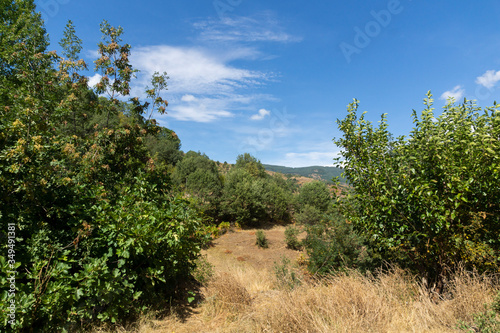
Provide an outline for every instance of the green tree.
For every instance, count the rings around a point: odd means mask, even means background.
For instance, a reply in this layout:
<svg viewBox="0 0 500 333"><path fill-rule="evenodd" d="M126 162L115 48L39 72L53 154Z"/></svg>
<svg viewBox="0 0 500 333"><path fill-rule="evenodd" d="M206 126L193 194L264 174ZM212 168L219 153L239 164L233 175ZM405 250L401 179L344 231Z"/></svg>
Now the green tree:
<svg viewBox="0 0 500 333"><path fill-rule="evenodd" d="M332 204L331 194L330 193L329 188L324 182L318 181L314 181L309 183L304 184L300 189L299 194L297 199L299 204L303 207L303 206L308 205L315 208L319 211L323 213L327 211Z"/></svg>
<svg viewBox="0 0 500 333"><path fill-rule="evenodd" d="M265 180L259 179L255 179L246 169L240 168L232 168L226 176L223 192L222 204L224 215L226 220L234 221L244 226L257 226L267 220L267 206L263 197Z"/></svg>
<svg viewBox="0 0 500 333"><path fill-rule="evenodd" d="M244 169L249 172L252 176L257 177L264 177L267 175L264 167L260 161L248 153L245 153L238 156L236 160L235 168L240 168Z"/></svg>
<svg viewBox="0 0 500 333"><path fill-rule="evenodd" d="M284 178L279 175L265 177L262 196L264 201L266 202L267 208L268 221L274 223L287 223L291 221L291 215L293 199L293 196L290 184Z"/></svg>
<svg viewBox="0 0 500 333"><path fill-rule="evenodd" d="M266 223L285 223L290 221L291 217L292 195L287 182L281 177L272 177L266 174L263 177L255 176L249 172L246 168L238 168L234 167L226 175L222 199L222 207L225 219L238 222L239 224L247 226L257 226Z"/></svg>
<svg viewBox="0 0 500 333"><path fill-rule="evenodd" d="M180 150L181 146L181 142L176 133L169 129L162 127L156 135L148 135L145 139L145 143L150 153L150 155L156 158L158 162L167 164L172 165L176 165L182 158L182 153Z"/></svg>
<svg viewBox="0 0 500 333"><path fill-rule="evenodd" d="M307 226L307 235L303 243L306 249L308 256L308 270L312 273L321 275L334 273L336 271L347 269L357 269L364 270L369 268L373 260L372 253L366 243L364 237L354 230L352 225L347 223L346 219L334 211L332 214L325 215L321 223Z"/></svg>
<svg viewBox="0 0 500 333"><path fill-rule="evenodd" d="M112 106L106 110L106 127L108 127L110 115L117 112L117 106L119 103L119 97L129 96L130 90L130 81L136 71L132 67L129 60L131 46L128 44L119 45L122 41L121 36L123 33L123 27L113 27L105 19L100 26L103 42L98 43L98 51L101 57L95 61L95 71L101 73L101 77L100 81L96 86L96 92L99 94L106 94Z"/></svg>
<svg viewBox="0 0 500 333"><path fill-rule="evenodd" d="M175 295L179 282L188 280L206 237L199 218L189 202L172 194L150 179L161 178L145 144L145 136L158 134L161 130L153 121L141 123L121 112L116 112L116 126L112 129L95 126L92 133L73 134L60 124L71 118L77 102L84 112L93 112L93 107L80 97L88 91L84 80L73 81L69 73L75 61L57 57L54 53L44 51L43 27L31 1L2 2L7 10L4 29L8 35L1 35L0 50L8 49L11 54L1 78L6 85L0 85L1 104L0 109L0 232L2 252L0 256L0 284L7 285L7 271L16 270L16 323L9 325L6 311L0 312L0 331L27 331L35 327L42 332L74 331L97 321L115 322L130 319L150 306L159 305ZM15 230L15 264L8 261L7 231L9 227ZM0 307L6 310L10 301L8 293L1 293ZM124 105L112 100L111 104L101 103L106 108ZM8 37L9 29L27 34ZM39 49L31 44L38 41L43 46Z"/></svg>
<svg viewBox="0 0 500 333"><path fill-rule="evenodd" d="M75 62L79 60L79 55L82 49L82 40L77 37L75 28L72 21L68 19L68 22L63 33L63 39L58 43L63 49L63 55L66 59L71 60Z"/></svg>
<svg viewBox="0 0 500 333"><path fill-rule="evenodd" d="M481 270L498 270L499 231L500 223L500 172L500 113L497 105L482 110L473 102L465 100L462 104L454 104L451 100L444 108L442 114L436 117L434 113L432 96L429 92L424 102L426 106L419 117L413 110L414 127L408 138L402 137L393 139L387 129L386 114L382 115L381 123L376 129L364 117L365 112L358 117L358 100L349 105L346 118L337 122L344 135L334 141L341 149L344 173L353 189L345 199L340 201L344 214L359 230L367 235L372 243L385 254L386 258L392 258L402 264L416 269L423 275L438 281L460 264Z"/></svg>
<svg viewBox="0 0 500 333"><path fill-rule="evenodd" d="M173 176L174 181L182 188L199 200L198 205L200 209L210 218L215 222L220 218L220 204L223 186L222 177L215 162L209 159L207 155L199 153L193 151L189 151L180 162L177 163Z"/></svg>
<svg viewBox="0 0 500 333"><path fill-rule="evenodd" d="M65 28L63 36L59 44L63 49L63 58L59 62L59 83L62 95L65 96L65 103L66 107L70 112L59 126L66 132L72 135L83 136L88 134L91 125L93 125L91 120L95 115L98 104L98 99L96 95L92 90L88 88L88 81L87 77L80 75L79 71L87 69L87 64L81 59L79 59L79 54L82 49L82 43L81 39L77 37L75 27L70 19Z"/></svg>
<svg viewBox="0 0 500 333"><path fill-rule="evenodd" d="M48 36L42 22L41 15L35 12L34 0L11 1L13 0L1 0L0 5L1 9L0 14L0 80L1 88L0 103L3 105L8 105L16 99L5 93L18 87L23 84L26 84L24 78L29 75L33 77L40 74L40 66L45 70L51 65L51 61L47 61L44 57L39 58L34 56L44 53L49 43Z"/></svg>
<svg viewBox="0 0 500 333"><path fill-rule="evenodd" d="M300 224L307 225L314 225L318 224L322 221L324 220L325 214L323 213L317 208L308 204L306 204L301 206L299 211L295 213L295 217L296 221Z"/></svg>

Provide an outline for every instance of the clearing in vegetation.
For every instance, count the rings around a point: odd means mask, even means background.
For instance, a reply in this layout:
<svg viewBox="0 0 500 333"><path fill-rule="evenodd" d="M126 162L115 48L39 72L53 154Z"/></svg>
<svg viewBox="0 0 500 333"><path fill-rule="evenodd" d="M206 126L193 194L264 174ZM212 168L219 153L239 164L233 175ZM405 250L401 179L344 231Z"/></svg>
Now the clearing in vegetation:
<svg viewBox="0 0 500 333"><path fill-rule="evenodd" d="M203 298L193 308L190 315L183 317L174 313L162 319L143 317L135 328L113 330L109 332L138 332L142 333L165 332L363 332L465 332L471 329L493 332L500 328L498 318L490 305L498 303L498 285L493 279L462 270L453 275L448 282L449 292L445 295L429 292L415 276L396 268L375 276L359 274L356 270L341 273L322 280L303 274L297 262L303 258L302 252L286 249L283 225L264 230L269 240L269 249L258 248L255 244L255 229L230 232L215 240L212 247L204 251L204 256L212 266L212 278L201 290ZM284 279L283 275L277 277L275 268L287 260L291 262L285 270L296 273L297 284L291 288L278 279ZM103 329L95 332L108 332Z"/></svg>

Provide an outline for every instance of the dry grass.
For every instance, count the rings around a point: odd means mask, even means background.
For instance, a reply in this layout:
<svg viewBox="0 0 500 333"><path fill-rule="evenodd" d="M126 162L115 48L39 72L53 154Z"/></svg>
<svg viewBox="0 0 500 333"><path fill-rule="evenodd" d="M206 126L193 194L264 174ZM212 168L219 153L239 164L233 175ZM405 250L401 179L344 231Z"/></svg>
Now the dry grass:
<svg viewBox="0 0 500 333"><path fill-rule="evenodd" d="M117 330L121 332L155 333L164 332L188 333L195 332L352 332L456 332L459 321L472 322L474 314L484 311L484 304L491 304L500 287L489 278L465 271L459 272L448 281L446 294L441 296L428 292L416 278L397 268L374 277L362 275L354 271L338 275L319 281L310 279L293 289L281 288L271 268L252 258L240 262L235 255L237 247L232 248L233 253L224 250L228 244L224 243L224 247L210 249L207 253L207 259L215 268L215 276L202 290L204 299L194 311L193 315L183 321L174 314L160 320L144 317L134 330ZM246 240L239 238L236 244L240 244ZM258 250L256 256L267 250Z"/></svg>
<svg viewBox="0 0 500 333"><path fill-rule="evenodd" d="M418 282L401 270L396 269L376 277L369 277L353 272L338 275L322 281L308 282L290 291L273 289L272 278L269 272L264 272L259 283L254 280L260 273L250 268L233 266L233 272L219 272L203 291L205 299L198 309L197 313L183 322L174 315L160 320L144 318L135 332L143 333L160 332L456 332L458 320L471 321L473 314L484 311L484 304L491 303L497 290L489 279L471 273L461 272L450 281L450 289L446 298L437 298L424 290Z"/></svg>

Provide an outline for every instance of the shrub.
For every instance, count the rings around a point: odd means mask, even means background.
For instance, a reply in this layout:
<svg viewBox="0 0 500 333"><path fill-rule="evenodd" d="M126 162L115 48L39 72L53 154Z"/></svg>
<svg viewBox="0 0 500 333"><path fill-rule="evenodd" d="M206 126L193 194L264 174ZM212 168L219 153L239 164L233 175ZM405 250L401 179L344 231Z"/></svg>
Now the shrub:
<svg viewBox="0 0 500 333"><path fill-rule="evenodd" d="M297 200L302 206L307 205L311 206L315 208L321 212L326 212L329 208L332 203L331 195L328 187L325 182L319 181L315 181L308 183L304 184L300 189L299 194Z"/></svg>
<svg viewBox="0 0 500 333"><path fill-rule="evenodd" d="M200 284L205 285L211 280L214 274L214 266L207 260L206 255L205 256L201 256L195 261L196 267L193 272L192 274L196 281L198 281Z"/></svg>
<svg viewBox="0 0 500 333"><path fill-rule="evenodd" d="M363 114L358 115L358 100L350 104L346 118L337 122L344 136L334 141L341 150L339 161L345 166L344 173L353 189L342 203L344 214L359 230L363 230L378 248L390 255L402 265L408 266L431 280L442 279L461 263L470 269L489 270L498 270L500 241L498 235L500 224L500 175L498 171L500 167L500 113L498 104L482 111L472 100L456 105L452 100L445 106L441 115L435 117L431 92L424 100L426 107L418 117L416 110L412 115L415 126L408 138L402 136L395 139L388 131L387 116L383 113L379 126L375 129Z"/></svg>
<svg viewBox="0 0 500 333"><path fill-rule="evenodd" d="M21 316L17 322L18 327L44 327L46 331L75 330L80 324L84 326L94 321L115 322L132 318L152 305L166 305L168 298L175 295L178 281L187 279L191 274L205 237L198 233L201 224L184 200L155 197L148 184L138 180L136 185L122 188L120 199L113 203L98 199L88 212L92 222L74 221L75 233L42 227L27 238L27 246L16 249L16 253L22 260L23 272L16 278L19 313L32 314ZM101 189L92 194L101 199L106 192ZM72 244L64 240L66 236L73 240Z"/></svg>
<svg viewBox="0 0 500 333"><path fill-rule="evenodd" d="M295 215L296 221L298 223L304 225L314 225L318 224L322 221L323 217L323 215L320 210L313 206L307 204L303 206L302 205L300 212Z"/></svg>
<svg viewBox="0 0 500 333"><path fill-rule="evenodd" d="M261 177L257 177L245 168L241 167L235 167L226 175L221 206L224 213L224 219L237 222L241 225L252 226L258 226L263 223L276 223L289 222L292 197L292 193L286 182L278 177L272 177L265 174Z"/></svg>
<svg viewBox="0 0 500 333"><path fill-rule="evenodd" d="M223 192L222 202L221 206L227 219L238 223L243 226L257 226L263 221L267 221L267 205L263 197L265 180L261 178L254 178L249 172L242 168L233 168L226 176Z"/></svg>
<svg viewBox="0 0 500 333"><path fill-rule="evenodd" d="M285 241L288 248L294 250L300 250L302 246L301 242L298 239L298 235L300 232L300 230L292 226L290 226L285 229Z"/></svg>
<svg viewBox="0 0 500 333"><path fill-rule="evenodd" d="M296 272L290 268L291 263L289 258L282 256L281 259L281 263L274 263L274 271L279 287L287 290L291 290L300 285L302 281L297 277Z"/></svg>
<svg viewBox="0 0 500 333"><path fill-rule="evenodd" d="M261 248L268 248L269 244L268 239L267 239L263 230L259 230L257 231L256 232L256 245Z"/></svg>
<svg viewBox="0 0 500 333"><path fill-rule="evenodd" d="M328 221L322 224L308 227L306 239L303 241L309 257L308 266L309 271L314 274L327 274L339 270L344 270L348 268L355 268L364 269L368 268L372 261L371 254L364 240L358 233L354 231L351 225L347 223L345 219L339 216L330 216Z"/></svg>
<svg viewBox="0 0 500 333"><path fill-rule="evenodd" d="M86 66L83 61L61 61L57 67L54 61L58 58L55 52L45 52L45 34L39 14L34 13L33 1L17 1L6 8L9 17L0 28L0 48L20 62L9 63L10 70L1 74L0 99L7 108L0 119L0 227L15 234L15 260L12 252L11 263L0 253L0 284L7 285L8 271L16 270L16 316L14 325L8 322L7 304L10 298L7 292L0 293L0 331L27 331L48 332L75 331L99 321L110 323L130 320L149 307L167 305L169 298L176 295L181 281L188 280L205 239L197 212L192 209L187 201L166 192L170 186L168 176L158 172L144 142L145 137L158 134L159 130L154 121L145 121L142 116L148 103L140 105L137 98L128 106L134 109L133 116L128 117L122 112L124 104L116 98L82 98L92 94L84 77L76 72ZM102 73L116 73L116 80L111 84L104 78L96 87L100 96L107 89L110 96L128 96L130 79L134 71L128 61L130 45L120 45L122 28L112 28L104 21L101 27L104 42L99 43L100 58L95 63ZM100 113L103 123L91 127L88 119ZM157 85L147 95L159 93L162 88ZM7 35L16 40L3 39L4 31L10 31ZM157 97L153 105L163 100Z"/></svg>

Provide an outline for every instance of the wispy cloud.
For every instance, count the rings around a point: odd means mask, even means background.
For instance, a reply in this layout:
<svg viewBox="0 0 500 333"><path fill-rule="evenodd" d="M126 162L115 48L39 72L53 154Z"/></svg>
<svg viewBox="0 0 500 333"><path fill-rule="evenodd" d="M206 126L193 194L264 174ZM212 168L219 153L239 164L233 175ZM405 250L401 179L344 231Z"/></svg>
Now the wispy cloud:
<svg viewBox="0 0 500 333"><path fill-rule="evenodd" d="M254 84L266 78L266 74L261 72L238 68L230 66L226 61L209 50L201 48L191 47L182 47L163 45L143 47L134 50L131 58L135 67L139 68L147 74L151 74L157 71L162 72L166 70L170 76L169 87L170 91L176 93L187 93L222 94L234 91L234 89L243 87Z"/></svg>
<svg viewBox="0 0 500 333"><path fill-rule="evenodd" d="M252 17L227 17L217 20L208 20L195 23L194 27L201 30L200 36L201 40L223 42L279 42L284 43L301 41L300 37L291 35L285 32L283 27L279 23L269 12Z"/></svg>
<svg viewBox="0 0 500 333"><path fill-rule="evenodd" d="M162 45L139 48L135 49L131 57L134 67L142 69L138 79L134 86L134 95L141 95L144 87L148 85L147 81L153 73L167 71L170 78L168 84L169 91L166 96L170 103L168 113L170 117L178 120L204 122L210 122L222 117L233 117L233 111L264 95L247 95L239 92L252 87L264 84L268 79L268 74L262 72L239 68L229 65L230 60L238 57L234 49L225 54L223 50L218 56L214 51L205 48ZM241 50L238 56L243 57L249 53Z"/></svg>
<svg viewBox="0 0 500 333"><path fill-rule="evenodd" d="M452 90L446 91L441 95L441 99L446 100L447 100L450 98L454 98L455 101L457 101L461 99L464 96L465 92L461 85L456 85Z"/></svg>
<svg viewBox="0 0 500 333"><path fill-rule="evenodd" d="M323 166L334 166L333 161L337 154L336 152L323 152L311 151L313 152L301 153L286 153L284 161L283 159L283 164L288 166L295 167L301 167L314 165Z"/></svg>
<svg viewBox="0 0 500 333"><path fill-rule="evenodd" d="M265 109L260 109L257 114L252 115L250 118L252 120L261 120L265 118L265 117L270 115L271 113L271 112Z"/></svg>
<svg viewBox="0 0 500 333"><path fill-rule="evenodd" d="M269 164L283 165L291 167L301 167L314 165L323 166L335 166L334 159L339 156L340 149L330 141L326 141L316 142L304 140L304 144L297 146L295 151L282 151L279 157L277 157L265 162Z"/></svg>
<svg viewBox="0 0 500 333"><path fill-rule="evenodd" d="M178 120L194 121L199 122L211 122L219 118L224 117L230 117L234 115L230 112L225 110L211 109L202 103L197 105L181 105L175 108L173 111L169 112L170 116Z"/></svg>
<svg viewBox="0 0 500 333"><path fill-rule="evenodd" d="M144 88L149 85L148 80L154 72L168 72L168 91L164 96L169 102L168 114L171 118L185 121L210 122L222 118L234 117L243 111L248 112L260 103L273 99L273 96L255 93L255 89L273 80L278 74L251 69L250 65L245 68L235 64L242 60L250 61L270 57L258 49L257 42L278 42L283 43L300 40L286 32L269 11L252 17L227 17L217 20L204 20L194 24L197 35L191 40L196 44L189 46L157 45L140 47L133 50L131 60L134 67L141 70L132 89L133 96L143 96ZM259 112L250 119L257 120L262 119L269 114Z"/></svg>
<svg viewBox="0 0 500 333"><path fill-rule="evenodd" d="M490 89L494 87L497 82L500 81L500 71L488 70L481 76L477 77L476 82L475 80L476 83L484 86L485 87Z"/></svg>

